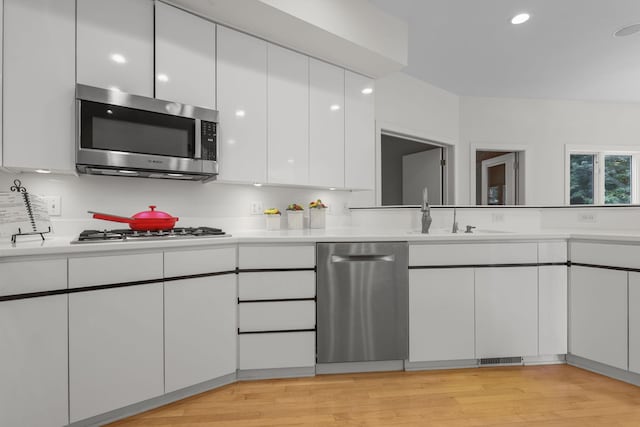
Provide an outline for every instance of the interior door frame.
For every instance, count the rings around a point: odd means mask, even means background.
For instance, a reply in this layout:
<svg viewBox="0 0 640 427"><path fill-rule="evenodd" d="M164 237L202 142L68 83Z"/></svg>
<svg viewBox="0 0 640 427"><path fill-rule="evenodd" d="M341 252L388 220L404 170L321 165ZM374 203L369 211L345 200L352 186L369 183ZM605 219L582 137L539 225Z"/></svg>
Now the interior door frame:
<svg viewBox="0 0 640 427"><path fill-rule="evenodd" d="M505 205L513 205L516 201L517 187L516 176L514 167L517 160L515 151L510 153L484 160L481 163L482 170L481 175L481 201L482 205L488 205L488 193L487 189L488 177L488 169L501 164L505 164L505 192L504 197Z"/></svg>
<svg viewBox="0 0 640 427"><path fill-rule="evenodd" d="M526 145L503 143L470 143L469 160L469 205L476 206L476 151L512 151L521 153L519 160L520 182L517 184L519 192L518 198L521 205L529 204L531 180L532 179L530 166L531 158L531 147Z"/></svg>
<svg viewBox="0 0 640 427"><path fill-rule="evenodd" d="M376 165L375 202L376 206L382 206L382 173L381 144L382 134L386 135L443 147L443 158L446 164L444 173L442 179L442 205L455 204L455 167L454 160L455 156L456 142L440 135L431 135L419 130L405 128L388 122L376 121L376 139L375 143L376 157Z"/></svg>

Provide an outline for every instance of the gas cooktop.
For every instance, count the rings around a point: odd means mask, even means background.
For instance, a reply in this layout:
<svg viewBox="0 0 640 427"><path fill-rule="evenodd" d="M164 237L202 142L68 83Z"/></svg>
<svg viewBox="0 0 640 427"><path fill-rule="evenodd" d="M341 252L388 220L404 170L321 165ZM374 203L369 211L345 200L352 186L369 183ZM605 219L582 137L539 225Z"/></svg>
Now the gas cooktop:
<svg viewBox="0 0 640 427"><path fill-rule="evenodd" d="M136 231L128 229L102 230L86 230L80 233L79 237L71 242L73 244L112 241L128 241L151 240L185 239L211 237L226 237L230 236L219 228L205 227L186 227L184 228L175 228L167 230L147 231Z"/></svg>

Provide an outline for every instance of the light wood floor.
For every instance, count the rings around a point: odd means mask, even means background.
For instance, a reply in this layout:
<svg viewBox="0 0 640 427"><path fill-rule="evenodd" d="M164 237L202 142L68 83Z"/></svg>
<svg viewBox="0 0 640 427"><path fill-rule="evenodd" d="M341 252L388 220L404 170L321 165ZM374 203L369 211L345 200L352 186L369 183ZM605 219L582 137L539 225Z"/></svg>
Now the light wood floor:
<svg viewBox="0 0 640 427"><path fill-rule="evenodd" d="M241 382L199 395L114 423L111 427L140 426L360 426L514 426L640 426L640 388L566 365L531 367L509 367L413 372L396 372L318 376L311 378Z"/></svg>

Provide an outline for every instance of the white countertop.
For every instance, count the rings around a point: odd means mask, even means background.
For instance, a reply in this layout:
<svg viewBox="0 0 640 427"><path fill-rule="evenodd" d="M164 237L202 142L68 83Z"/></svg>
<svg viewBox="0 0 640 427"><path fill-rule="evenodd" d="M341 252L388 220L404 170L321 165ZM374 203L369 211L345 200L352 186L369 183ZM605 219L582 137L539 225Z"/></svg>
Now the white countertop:
<svg viewBox="0 0 640 427"><path fill-rule="evenodd" d="M480 230L470 234L462 232L453 234L446 230L434 230L429 234L423 234L417 231L397 230L370 230L358 228L343 228L323 230L306 229L300 230L279 230L275 231L259 230L237 231L226 237L221 237L163 240L114 241L96 243L70 244L77 236L46 236L46 240L42 241L39 236L22 237L14 246L9 242L0 243L0 258L6 257L62 254L76 254L136 250L151 250L210 246L241 243L304 243L327 242L376 241L440 242L491 241L511 241L573 239L623 242L640 244L640 231L596 230L556 230L513 232L490 230Z"/></svg>
<svg viewBox="0 0 640 427"><path fill-rule="evenodd" d="M605 231L588 233L583 230L576 233L556 230L548 231L507 232L494 230L476 230L471 235L464 232L453 234L446 230L434 230L429 234L423 234L417 231L397 230L370 230L359 228L342 228L338 229L317 230L313 229L268 231L264 230L235 231L228 237L195 238L189 239L159 240L117 241L94 243L70 244L77 236L46 236L46 240L42 241L39 236L22 237L14 246L9 242L0 243L0 257L27 256L61 254L85 254L97 252L104 252L136 250L151 250L209 246L242 243L305 243L328 242L369 241L449 242L482 241L510 241L562 239L574 238L624 241L640 243L640 232L631 233Z"/></svg>

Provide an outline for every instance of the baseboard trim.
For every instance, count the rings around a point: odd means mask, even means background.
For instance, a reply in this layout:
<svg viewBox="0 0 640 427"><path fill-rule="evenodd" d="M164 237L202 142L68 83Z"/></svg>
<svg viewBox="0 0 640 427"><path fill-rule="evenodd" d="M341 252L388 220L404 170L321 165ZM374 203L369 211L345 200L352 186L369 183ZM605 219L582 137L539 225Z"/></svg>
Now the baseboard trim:
<svg viewBox="0 0 640 427"><path fill-rule="evenodd" d="M239 370L237 373L237 377L238 381L244 381L268 379L287 378L304 377L315 376L315 366L309 367L281 368L259 369Z"/></svg>
<svg viewBox="0 0 640 427"><path fill-rule="evenodd" d="M632 384L636 386L640 386L640 375L629 371L614 367L584 358L570 354L567 354L567 363L570 365L600 374L618 380Z"/></svg>
<svg viewBox="0 0 640 427"><path fill-rule="evenodd" d="M547 365L558 364L566 364L566 354L560 354L556 355L534 356L527 356L523 357L523 365L526 366Z"/></svg>
<svg viewBox="0 0 640 427"><path fill-rule="evenodd" d="M414 362L405 361L405 370L408 371L431 370L444 370L448 369L471 368L476 368L480 365L477 359L462 359L460 360L430 361Z"/></svg>
<svg viewBox="0 0 640 427"><path fill-rule="evenodd" d="M315 370L316 374L330 374L353 373L375 372L388 371L400 371L404 370L404 360L392 360L390 361L378 361L356 362L323 363L318 363Z"/></svg>
<svg viewBox="0 0 640 427"><path fill-rule="evenodd" d="M236 382L237 376L235 372L224 376L175 391L131 405L89 418L71 423L68 427L97 427L147 411L180 400Z"/></svg>
<svg viewBox="0 0 640 427"><path fill-rule="evenodd" d="M412 362L409 361L405 362L405 370L409 371L430 370L462 369L465 368L476 368L481 367L478 359L462 359L460 360L428 361ZM566 355L560 355L530 356L523 357L522 365L493 365L481 366L484 367L509 366L532 366L539 365L562 364L566 364Z"/></svg>

